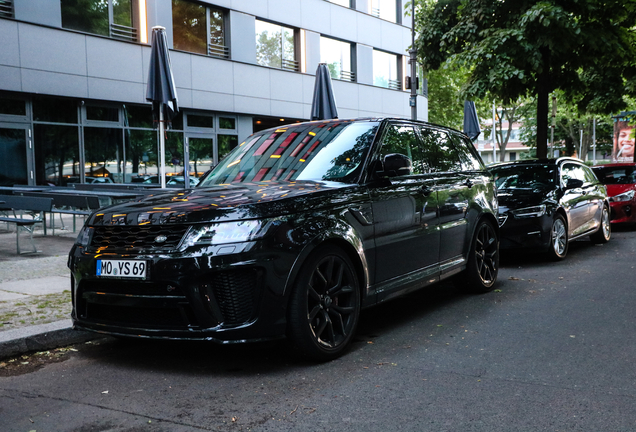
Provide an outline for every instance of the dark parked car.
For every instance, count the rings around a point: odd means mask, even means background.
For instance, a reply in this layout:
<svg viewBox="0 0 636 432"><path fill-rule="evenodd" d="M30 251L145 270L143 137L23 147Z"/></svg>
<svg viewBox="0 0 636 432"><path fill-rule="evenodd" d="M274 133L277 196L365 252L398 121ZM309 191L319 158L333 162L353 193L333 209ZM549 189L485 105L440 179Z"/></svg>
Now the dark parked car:
<svg viewBox="0 0 636 432"><path fill-rule="evenodd" d="M558 158L560 159L526 160L496 165L490 168L495 177L498 192L499 208L499 223L501 231L501 249L524 248L536 248L548 251L551 258L558 260L565 258L569 242L577 238L589 235L594 243L603 243L609 241L611 234L609 211L609 202L605 188L598 180L590 168L573 158Z"/></svg>
<svg viewBox="0 0 636 432"><path fill-rule="evenodd" d="M599 165L592 168L599 180L606 186L608 194L610 198L611 214L611 222L614 223L636 224L636 163L617 163L615 164Z"/></svg>
<svg viewBox="0 0 636 432"><path fill-rule="evenodd" d="M321 360L339 356L351 342L362 309L456 275L460 287L477 292L491 291L498 275L498 244L497 205L493 180L466 136L453 130L422 123L393 119L362 119L302 123L261 131L242 143L193 190L168 191L139 202L123 204L100 210L88 219L70 253L69 265L73 276L73 321L76 328L123 336L175 339L199 339L225 343L251 341L288 336L303 353Z"/></svg>

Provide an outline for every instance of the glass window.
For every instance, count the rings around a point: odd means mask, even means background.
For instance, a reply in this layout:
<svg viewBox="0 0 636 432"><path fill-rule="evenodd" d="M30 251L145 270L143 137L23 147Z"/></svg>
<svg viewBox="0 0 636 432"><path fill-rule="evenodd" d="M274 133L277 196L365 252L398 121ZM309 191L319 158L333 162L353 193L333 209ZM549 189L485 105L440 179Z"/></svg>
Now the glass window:
<svg viewBox="0 0 636 432"><path fill-rule="evenodd" d="M493 166L490 170L494 175L497 188L501 190L506 189L515 189L538 190L552 188L555 181L556 172L554 167L550 165L541 165L537 164L527 165L522 165Z"/></svg>
<svg viewBox="0 0 636 432"><path fill-rule="evenodd" d="M79 179L80 174L78 130L78 126L49 125L35 124L34 129L35 157L36 173L36 181L40 184L51 184L59 186L65 186L70 180Z"/></svg>
<svg viewBox="0 0 636 432"><path fill-rule="evenodd" d="M385 20L393 22L397 22L397 9L398 9L396 0L369 0L371 10L371 14Z"/></svg>
<svg viewBox="0 0 636 432"><path fill-rule="evenodd" d="M295 54L295 33L294 29L258 20L256 20L256 49L257 63L264 66L298 71L298 65Z"/></svg>
<svg viewBox="0 0 636 432"><path fill-rule="evenodd" d="M204 5L184 0L172 0L173 32L173 44L175 49L190 52L226 58L230 55L225 43L224 14L221 10L204 6Z"/></svg>
<svg viewBox="0 0 636 432"><path fill-rule="evenodd" d="M0 153L2 156L0 159L0 185L5 186L12 186L15 184L28 184L27 165L27 153L26 130L21 128L6 128L0 127Z"/></svg>
<svg viewBox="0 0 636 432"><path fill-rule="evenodd" d="M24 100L3 98L0 97L0 115L5 115L26 116L26 104Z"/></svg>
<svg viewBox="0 0 636 432"><path fill-rule="evenodd" d="M187 114L187 126L197 128L214 128L214 116L197 115L191 114Z"/></svg>
<svg viewBox="0 0 636 432"><path fill-rule="evenodd" d="M152 176L157 176L158 170L158 145L157 132L153 130L127 130L125 135L126 145L126 169L125 171L126 175L125 182L136 182L144 180Z"/></svg>
<svg viewBox="0 0 636 432"><path fill-rule="evenodd" d="M189 155L191 174L195 177L200 177L216 165L214 161L214 138L207 138L189 137Z"/></svg>
<svg viewBox="0 0 636 432"><path fill-rule="evenodd" d="M412 170L411 174L422 174L426 172L424 165L422 150L421 145L419 141L414 127L410 125L389 125L382 140L381 161L389 154L400 154L406 156L411 160L412 166Z"/></svg>
<svg viewBox="0 0 636 432"><path fill-rule="evenodd" d="M451 136L463 170L467 171L480 170L485 168L479 158L471 142L458 135L452 134ZM511 153L511 158L513 157L514 153Z"/></svg>
<svg viewBox="0 0 636 432"><path fill-rule="evenodd" d="M86 116L87 120L103 121L114 122L119 122L119 109L114 107L110 107L96 106L86 105Z"/></svg>
<svg viewBox="0 0 636 432"><path fill-rule="evenodd" d="M326 63L329 69L331 77L334 79L350 81L356 81L352 69L352 52L351 45L352 44L325 37L321 37L320 45L321 59L321 63Z"/></svg>
<svg viewBox="0 0 636 432"><path fill-rule="evenodd" d="M359 177L363 162L372 143L378 127L378 122L359 122L353 123L344 121L326 124L311 123L287 126L271 131L264 131L253 135L227 155L201 185L206 186L229 183L270 181L323 180L346 182L356 181ZM223 145L219 144L219 154ZM231 147L232 138L228 142Z"/></svg>
<svg viewBox="0 0 636 432"><path fill-rule="evenodd" d="M376 86L394 89L401 90L401 83L399 79L398 56L394 54L387 53L382 51L374 50L373 53L373 84Z"/></svg>
<svg viewBox="0 0 636 432"><path fill-rule="evenodd" d="M87 183L91 183L97 179L110 179L108 182L122 183L124 180L123 176L124 168L124 156L122 142L123 137L121 128L100 128L84 127L85 169L85 174Z"/></svg>
<svg viewBox="0 0 636 432"><path fill-rule="evenodd" d="M219 128L222 129L229 129L233 130L236 129L236 120L235 118L227 117L220 117L219 120Z"/></svg>
<svg viewBox="0 0 636 432"><path fill-rule="evenodd" d="M618 167L594 167L593 170L598 179L604 184L610 185L611 184L636 184L636 169L631 166L620 166Z"/></svg>
<svg viewBox="0 0 636 432"><path fill-rule="evenodd" d="M445 132L420 126L420 133L422 140L425 164L425 172L453 172L460 171L463 169L457 150L450 140L448 136Z"/></svg>
<svg viewBox="0 0 636 432"><path fill-rule="evenodd" d="M124 118L127 126L141 128L152 128L153 126L152 111L150 106L123 105L124 113Z"/></svg>
<svg viewBox="0 0 636 432"><path fill-rule="evenodd" d="M78 123L78 107L76 101L56 98L34 98L32 103L33 107L33 115L35 121L65 123Z"/></svg>
<svg viewBox="0 0 636 432"><path fill-rule="evenodd" d="M218 163L220 163L230 152L232 150L238 145L238 137L235 135L218 135Z"/></svg>
<svg viewBox="0 0 636 432"><path fill-rule="evenodd" d="M62 27L79 31L122 39L136 41L138 37L135 21L137 17L138 4L137 0L61 0Z"/></svg>

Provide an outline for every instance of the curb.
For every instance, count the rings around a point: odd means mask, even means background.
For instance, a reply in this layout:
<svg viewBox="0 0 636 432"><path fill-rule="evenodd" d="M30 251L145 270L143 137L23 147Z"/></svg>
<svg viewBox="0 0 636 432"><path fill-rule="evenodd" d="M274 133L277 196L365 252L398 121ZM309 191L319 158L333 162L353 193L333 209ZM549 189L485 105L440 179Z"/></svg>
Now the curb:
<svg viewBox="0 0 636 432"><path fill-rule="evenodd" d="M69 319L60 321L4 331L0 333L0 359L12 357L30 352L47 350L95 339L103 336L91 332L75 330L72 329L72 321Z"/></svg>

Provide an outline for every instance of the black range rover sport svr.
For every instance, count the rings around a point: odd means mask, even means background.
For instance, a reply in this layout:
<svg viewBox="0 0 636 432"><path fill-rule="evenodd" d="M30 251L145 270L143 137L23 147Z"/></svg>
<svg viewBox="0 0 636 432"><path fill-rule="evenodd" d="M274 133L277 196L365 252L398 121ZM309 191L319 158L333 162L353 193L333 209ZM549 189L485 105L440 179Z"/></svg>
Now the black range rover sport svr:
<svg viewBox="0 0 636 432"><path fill-rule="evenodd" d="M210 340L222 343L253 341L286 336L306 355L323 360L339 357L350 344L362 309L453 276L461 287L474 292L490 292L497 278L499 255L497 204L493 180L467 137L457 131L433 125L397 119L358 119L301 123L258 132L239 145L194 189L163 192L145 199L100 209L86 221L68 258L72 275L73 319L75 328L122 336L174 339Z"/></svg>

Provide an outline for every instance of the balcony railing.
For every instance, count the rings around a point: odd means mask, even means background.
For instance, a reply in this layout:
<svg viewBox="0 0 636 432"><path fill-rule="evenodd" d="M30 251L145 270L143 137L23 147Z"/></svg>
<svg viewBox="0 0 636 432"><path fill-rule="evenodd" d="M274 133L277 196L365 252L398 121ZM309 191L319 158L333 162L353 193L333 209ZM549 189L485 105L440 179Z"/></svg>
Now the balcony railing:
<svg viewBox="0 0 636 432"><path fill-rule="evenodd" d="M225 59L229 58L230 50L229 52L229 47L222 45L221 45L210 43L208 46L208 54L211 56Z"/></svg>
<svg viewBox="0 0 636 432"><path fill-rule="evenodd" d="M388 88L391 89L396 90L400 90L402 89L402 85L401 81L397 80L388 80Z"/></svg>
<svg viewBox="0 0 636 432"><path fill-rule="evenodd" d="M138 39L137 33L137 29L135 28L120 25L112 23L110 27L111 37L119 39L136 42Z"/></svg>
<svg viewBox="0 0 636 432"><path fill-rule="evenodd" d="M355 82L355 74L354 72L346 71L342 70L341 72L340 70L340 78L338 79L345 81Z"/></svg>
<svg viewBox="0 0 636 432"><path fill-rule="evenodd" d="M298 61L295 61L286 59L282 59L282 69L296 71L300 70L299 69L299 65Z"/></svg>
<svg viewBox="0 0 636 432"><path fill-rule="evenodd" d="M0 0L0 17L5 18L14 18L13 0Z"/></svg>

